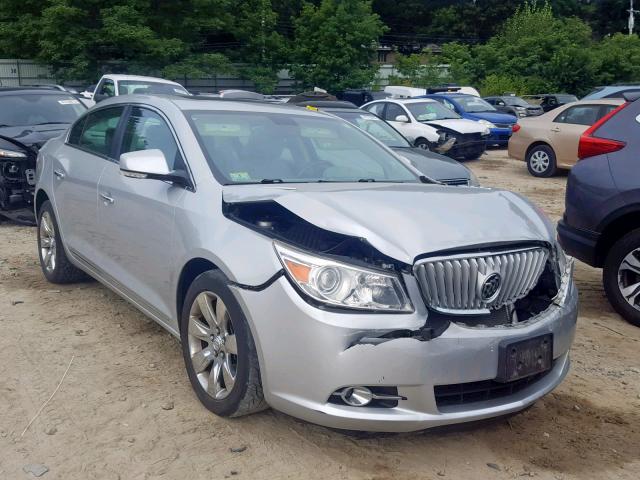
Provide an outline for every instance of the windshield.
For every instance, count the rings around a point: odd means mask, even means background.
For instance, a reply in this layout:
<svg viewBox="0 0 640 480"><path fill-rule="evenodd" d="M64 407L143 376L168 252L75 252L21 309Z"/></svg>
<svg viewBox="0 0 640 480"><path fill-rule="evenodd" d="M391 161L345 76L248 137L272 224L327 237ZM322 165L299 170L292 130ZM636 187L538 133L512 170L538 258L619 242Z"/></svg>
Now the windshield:
<svg viewBox="0 0 640 480"><path fill-rule="evenodd" d="M0 127L25 126L33 126L43 124L71 124L82 114L86 111L86 107L78 100L67 94L60 94L28 94L4 95L0 96Z"/></svg>
<svg viewBox="0 0 640 480"><path fill-rule="evenodd" d="M483 112L495 112L496 110L494 107L484 100L478 97L470 96L461 96L454 99L461 105L463 110L468 113Z"/></svg>
<svg viewBox="0 0 640 480"><path fill-rule="evenodd" d="M508 105L513 106L517 106L526 107L530 105L526 102L526 101L519 97L504 97L504 102Z"/></svg>
<svg viewBox="0 0 640 480"><path fill-rule="evenodd" d="M179 85L170 84L158 82L126 80L122 80L118 82L118 89L119 95L136 94L166 94L173 95L177 94L184 95L189 95L186 89Z"/></svg>
<svg viewBox="0 0 640 480"><path fill-rule="evenodd" d="M387 123L375 115L362 112L363 111L355 110L353 112L337 111L330 112L353 124L371 135L389 147L412 147L409 143L403 136Z"/></svg>
<svg viewBox="0 0 640 480"><path fill-rule="evenodd" d="M457 119L461 118L458 114L436 101L430 101L428 102L417 102L405 103L404 105L419 122L426 121L452 119Z"/></svg>
<svg viewBox="0 0 640 480"><path fill-rule="evenodd" d="M190 111L185 112L212 169L217 178L224 184L323 182L418 182L417 176L397 158L351 124L337 119L287 113Z"/></svg>

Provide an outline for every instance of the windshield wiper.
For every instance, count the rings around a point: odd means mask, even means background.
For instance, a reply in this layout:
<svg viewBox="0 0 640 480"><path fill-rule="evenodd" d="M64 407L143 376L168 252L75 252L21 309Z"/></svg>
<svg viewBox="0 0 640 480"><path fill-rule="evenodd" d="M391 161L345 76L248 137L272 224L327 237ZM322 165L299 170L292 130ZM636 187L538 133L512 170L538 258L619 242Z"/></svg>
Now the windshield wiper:
<svg viewBox="0 0 640 480"><path fill-rule="evenodd" d="M360 178L362 179L358 179L357 181L362 183L375 182L377 181L373 178Z"/></svg>
<svg viewBox="0 0 640 480"><path fill-rule="evenodd" d="M53 121L55 122L45 122L33 124L33 126L47 125L54 124L66 124L69 122L57 122Z"/></svg>
<svg viewBox="0 0 640 480"><path fill-rule="evenodd" d="M431 178L424 175L420 175L419 178L419 179L421 183L430 184L438 184L442 185L443 183L434 179Z"/></svg>
<svg viewBox="0 0 640 480"><path fill-rule="evenodd" d="M271 184L280 183L284 183L282 179L278 179L274 178L275 179L263 179L258 183L265 184Z"/></svg>

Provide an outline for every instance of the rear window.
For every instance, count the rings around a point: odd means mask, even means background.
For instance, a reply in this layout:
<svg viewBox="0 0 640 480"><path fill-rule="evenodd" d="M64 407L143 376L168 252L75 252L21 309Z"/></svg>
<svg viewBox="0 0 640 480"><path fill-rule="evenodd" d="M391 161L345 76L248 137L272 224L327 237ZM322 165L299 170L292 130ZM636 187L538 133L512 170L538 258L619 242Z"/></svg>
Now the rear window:
<svg viewBox="0 0 640 480"><path fill-rule="evenodd" d="M182 86L158 82L126 80L118 81L118 91L119 95L138 94L147 94L188 95L190 94Z"/></svg>
<svg viewBox="0 0 640 480"><path fill-rule="evenodd" d="M88 109L81 102L69 94L17 94L0 96L0 126L31 126L49 124L71 124Z"/></svg>

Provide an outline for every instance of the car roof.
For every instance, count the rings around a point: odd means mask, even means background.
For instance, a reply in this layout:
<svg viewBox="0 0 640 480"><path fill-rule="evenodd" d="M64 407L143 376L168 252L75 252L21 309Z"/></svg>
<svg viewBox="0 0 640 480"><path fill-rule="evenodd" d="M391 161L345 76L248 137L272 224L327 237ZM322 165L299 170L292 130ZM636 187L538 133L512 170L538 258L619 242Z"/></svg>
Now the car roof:
<svg viewBox="0 0 640 480"><path fill-rule="evenodd" d="M424 98L420 97L416 98L393 98L389 97L384 99L376 100L368 103L390 102L405 103L436 102L431 98Z"/></svg>
<svg viewBox="0 0 640 480"><path fill-rule="evenodd" d="M33 87L0 87L0 95L15 95L16 93L23 94L29 94L52 95L62 95L73 96L75 95L69 92L56 89L43 88Z"/></svg>
<svg viewBox="0 0 640 480"><path fill-rule="evenodd" d="M175 85L180 85L179 83L161 78L156 77L142 76L133 75L117 74L106 74L102 77L116 81L130 80L133 81L146 81L153 82L170 84Z"/></svg>
<svg viewBox="0 0 640 480"><path fill-rule="evenodd" d="M617 105L621 105L621 104L625 103L625 100L621 98L612 98L606 99L595 99L591 100L587 99L583 100L579 100L575 102L571 102L570 105L591 104Z"/></svg>
<svg viewBox="0 0 640 480"><path fill-rule="evenodd" d="M330 117L320 111L314 111L291 104L275 103L265 101L229 99L210 97L206 97L171 95L157 95L135 94L112 97L99 103L99 107L110 105L138 103L161 107L172 104L182 111L225 111L271 113L283 113L295 115L317 116Z"/></svg>

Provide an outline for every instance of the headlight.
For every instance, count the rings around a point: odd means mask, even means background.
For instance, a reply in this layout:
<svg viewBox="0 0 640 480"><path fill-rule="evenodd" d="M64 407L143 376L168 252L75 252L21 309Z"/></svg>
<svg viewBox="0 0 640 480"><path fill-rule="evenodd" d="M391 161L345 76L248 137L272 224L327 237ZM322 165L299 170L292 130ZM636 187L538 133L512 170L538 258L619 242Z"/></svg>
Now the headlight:
<svg viewBox="0 0 640 480"><path fill-rule="evenodd" d="M482 119L477 121L480 123L490 129L494 128L498 128L492 122Z"/></svg>
<svg viewBox="0 0 640 480"><path fill-rule="evenodd" d="M309 254L283 245L279 243L274 243L275 249L289 278L307 295L317 301L331 306L356 309L401 312L413 312L413 307L396 275L343 263Z"/></svg>
<svg viewBox="0 0 640 480"><path fill-rule="evenodd" d="M9 158L26 158L27 156L25 153L11 150L0 149L0 157Z"/></svg>

